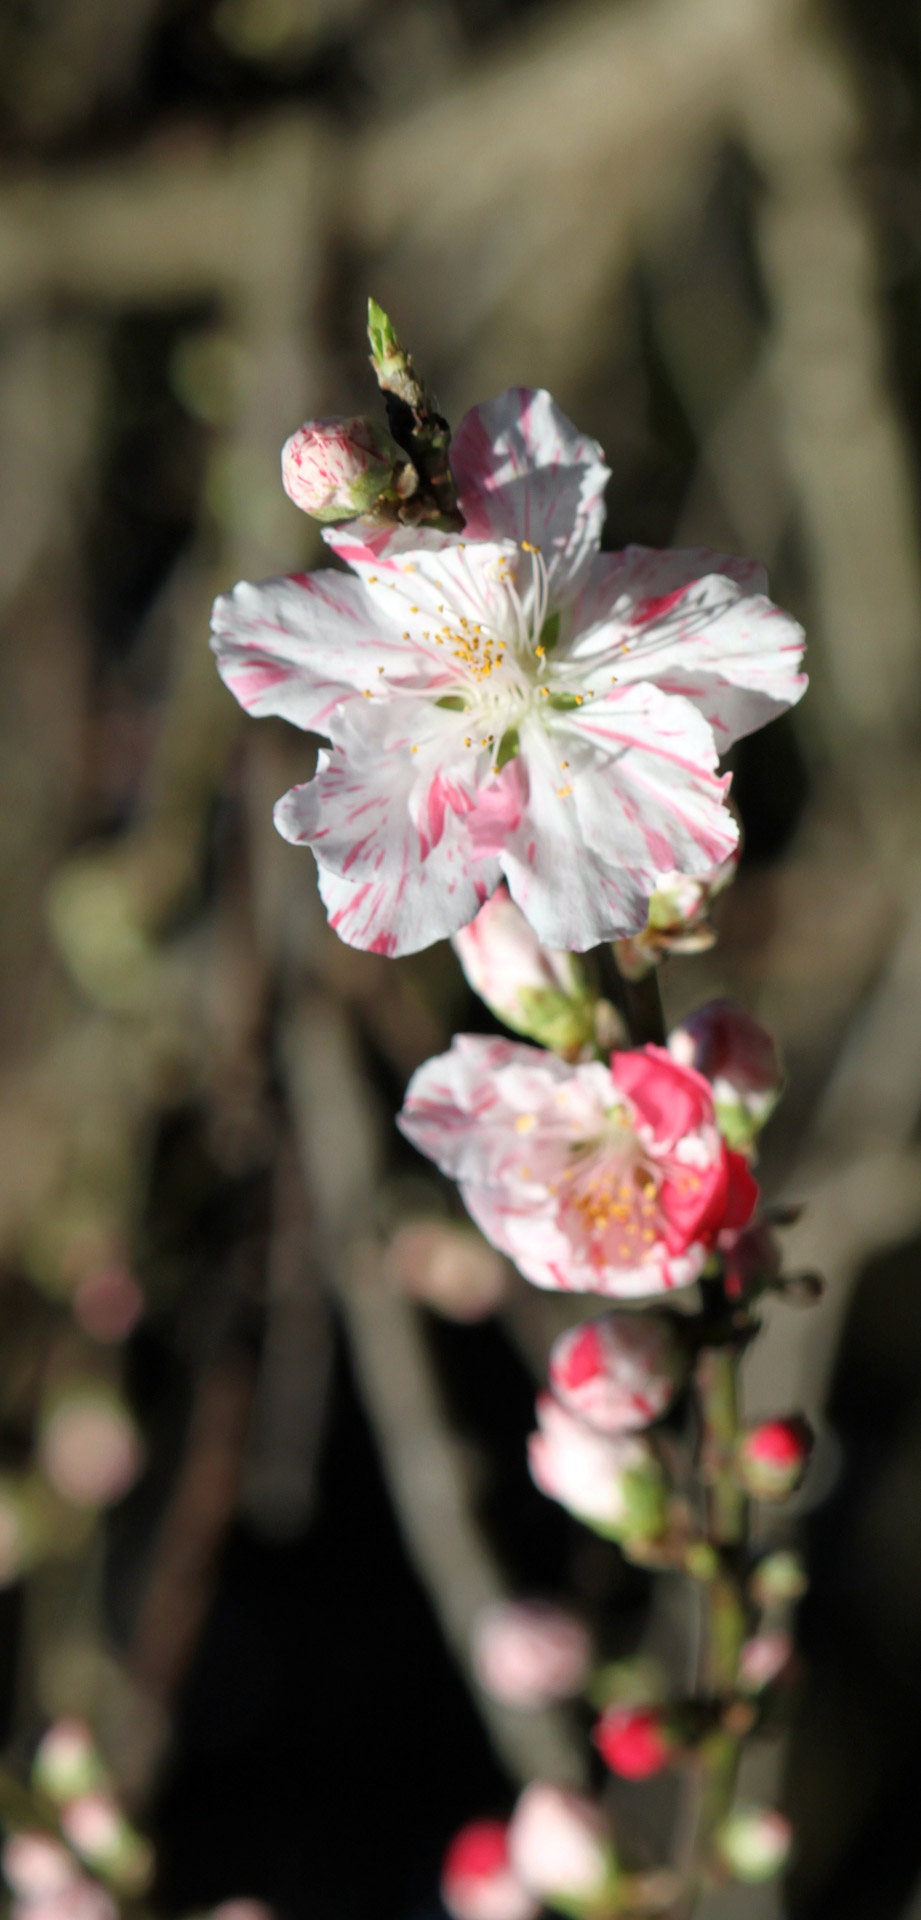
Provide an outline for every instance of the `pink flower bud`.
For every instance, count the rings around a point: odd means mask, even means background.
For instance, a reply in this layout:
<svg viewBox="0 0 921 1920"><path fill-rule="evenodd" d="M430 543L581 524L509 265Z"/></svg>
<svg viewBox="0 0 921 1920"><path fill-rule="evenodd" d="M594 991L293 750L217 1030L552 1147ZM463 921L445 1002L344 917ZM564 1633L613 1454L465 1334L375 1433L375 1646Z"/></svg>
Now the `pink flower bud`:
<svg viewBox="0 0 921 1920"><path fill-rule="evenodd" d="M527 920L502 883L469 925L453 936L452 942L469 983L502 1022L513 1029L561 1052L573 1053L593 1037L594 1001L578 958L568 953L542 947Z"/></svg>
<svg viewBox="0 0 921 1920"><path fill-rule="evenodd" d="M144 1311L144 1296L137 1282L127 1267L118 1261L108 1265L95 1268L86 1273L78 1284L73 1299L73 1312L78 1323L91 1338L104 1343L120 1342L128 1337Z"/></svg>
<svg viewBox="0 0 921 1920"><path fill-rule="evenodd" d="M386 1256L389 1275L398 1288L448 1318L463 1322L477 1322L495 1313L503 1301L507 1288L507 1271L502 1256L471 1227L439 1219L423 1219L407 1222L396 1231Z"/></svg>
<svg viewBox="0 0 921 1920"><path fill-rule="evenodd" d="M675 1742L668 1730L662 1715L653 1709L627 1706L613 1706L605 1711L594 1728L593 1739L606 1764L615 1774L628 1779L645 1779L661 1771L668 1763L675 1749Z"/></svg>
<svg viewBox="0 0 921 1920"><path fill-rule="evenodd" d="M535 1709L555 1700L569 1698L579 1691L585 1679L591 1657L591 1640L585 1627L572 1613L538 1600L499 1602L484 1609L475 1621L472 1648L475 1671L484 1689L502 1703L524 1710Z"/></svg>
<svg viewBox="0 0 921 1920"><path fill-rule="evenodd" d="M117 1920L117 1907L108 1892L96 1882L78 1873L70 1884L56 1893L40 1897L14 1900L10 1908L10 1920Z"/></svg>
<svg viewBox="0 0 921 1920"><path fill-rule="evenodd" d="M813 1444L813 1436L807 1422L798 1415L764 1422L749 1429L740 1439L737 1455L740 1475L748 1491L761 1500L782 1500L791 1494L802 1481Z"/></svg>
<svg viewBox="0 0 921 1920"><path fill-rule="evenodd" d="M575 1904L588 1903L600 1898L610 1886L617 1869L602 1811L586 1797L537 1781L525 1789L519 1799L509 1827L509 1850L512 1864L519 1877L536 1898L553 1905L557 1899Z"/></svg>
<svg viewBox="0 0 921 1920"><path fill-rule="evenodd" d="M131 1827L120 1807L110 1793L100 1790L83 1794L68 1802L61 1811L61 1828L67 1840L84 1861L127 1893L138 1893L149 1883L153 1868L153 1854L149 1843Z"/></svg>
<svg viewBox="0 0 921 1920"><path fill-rule="evenodd" d="M718 1125L731 1148L749 1150L774 1107L782 1087L783 1075L773 1037L756 1019L730 1002L717 1000L707 1004L688 1017L669 1037L668 1050L680 1064L695 1068L711 1082Z"/></svg>
<svg viewBox="0 0 921 1920"><path fill-rule="evenodd" d="M23 1831L10 1835L3 1844L0 1862L5 1880L14 1894L27 1901L54 1899L73 1884L78 1876L78 1870L71 1856L61 1844L50 1835L40 1831Z"/></svg>
<svg viewBox="0 0 921 1920"><path fill-rule="evenodd" d="M658 1419L668 1409L687 1371L687 1360L671 1317L653 1313L633 1314L613 1312L565 1331L555 1342L549 1360L549 1383L564 1406L603 1432L620 1433L640 1428Z"/></svg>
<svg viewBox="0 0 921 1920"><path fill-rule="evenodd" d="M443 1903L454 1920L532 1920L538 1910L536 1902L515 1874L509 1856L507 1823L495 1820L481 1820L467 1825L457 1834L447 1850L442 1867L441 1892Z"/></svg>
<svg viewBox="0 0 921 1920"><path fill-rule="evenodd" d="M283 487L295 505L315 519L325 522L350 519L367 513L393 482L395 465L407 466L406 458L387 431L368 418L359 416L348 418L324 418L304 423L285 443L282 453Z"/></svg>
<svg viewBox="0 0 921 1920"><path fill-rule="evenodd" d="M34 1756L32 1774L35 1784L55 1802L64 1803L102 1784L106 1777L89 1728L83 1721L73 1718L64 1718L53 1723L41 1740Z"/></svg>
<svg viewBox="0 0 921 1920"><path fill-rule="evenodd" d="M738 1672L740 1689L751 1694L760 1693L781 1675L789 1665L793 1652L793 1642L789 1633L779 1630L759 1632L747 1640L741 1648Z"/></svg>
<svg viewBox="0 0 921 1920"><path fill-rule="evenodd" d="M78 1506L108 1506L121 1498L136 1480L142 1464L142 1451L136 1427L125 1407L104 1389L89 1385L72 1388L64 1395L44 1425L39 1445L40 1461L47 1478L62 1497Z"/></svg>
<svg viewBox="0 0 921 1920"><path fill-rule="evenodd" d="M531 1475L538 1487L588 1525L614 1538L655 1538L663 1529L665 1509L665 1482L660 1466L646 1442L634 1436L604 1436L581 1422L549 1394L540 1395L537 1402L538 1431L529 1437L528 1453Z"/></svg>
<svg viewBox="0 0 921 1920"><path fill-rule="evenodd" d="M740 851L739 846L707 875L693 876L674 871L662 874L648 903L646 928L616 942L617 960L621 971L630 979L640 979L668 953L692 953L706 950L714 944L715 934L707 919L711 903L735 877Z"/></svg>
<svg viewBox="0 0 921 1920"><path fill-rule="evenodd" d="M738 1879L747 1882L761 1882L769 1879L782 1869L789 1855L792 1842L792 1831L789 1823L777 1810L754 1806L735 1810L723 1824L716 1836L717 1851L726 1866Z"/></svg>

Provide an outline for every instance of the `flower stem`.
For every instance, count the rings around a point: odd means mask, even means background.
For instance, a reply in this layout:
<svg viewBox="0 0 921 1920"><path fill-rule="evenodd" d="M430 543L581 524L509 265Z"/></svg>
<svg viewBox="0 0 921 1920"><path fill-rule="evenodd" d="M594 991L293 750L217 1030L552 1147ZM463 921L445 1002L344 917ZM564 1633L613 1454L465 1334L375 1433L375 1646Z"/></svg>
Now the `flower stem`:
<svg viewBox="0 0 921 1920"><path fill-rule="evenodd" d="M602 991L618 1008L625 1020L632 1046L650 1044L665 1045L666 1029L657 968L653 968L640 979L629 980L618 967L613 947L607 943L595 950L601 978Z"/></svg>

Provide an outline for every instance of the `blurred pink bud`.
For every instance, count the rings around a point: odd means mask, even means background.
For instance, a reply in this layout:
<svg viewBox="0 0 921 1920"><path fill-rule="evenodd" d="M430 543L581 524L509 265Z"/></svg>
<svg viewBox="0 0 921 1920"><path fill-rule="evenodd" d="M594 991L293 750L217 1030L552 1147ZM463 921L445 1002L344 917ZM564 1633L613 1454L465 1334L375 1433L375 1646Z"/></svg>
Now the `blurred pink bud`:
<svg viewBox="0 0 921 1920"><path fill-rule="evenodd" d="M10 1909L10 1920L117 1920L118 1911L112 1898L99 1884L79 1873L69 1885L56 1894L35 1898L13 1900Z"/></svg>
<svg viewBox="0 0 921 1920"><path fill-rule="evenodd" d="M537 1399L538 1430L528 1440L529 1468L537 1486L585 1523L615 1538L654 1538L662 1532L665 1514L665 1484L661 1469L647 1442L634 1436L603 1435L584 1424L547 1393Z"/></svg>
<svg viewBox="0 0 921 1920"><path fill-rule="evenodd" d="M39 1743L33 1761L32 1776L35 1783L55 1802L64 1803L103 1783L105 1774L89 1728L83 1721L75 1718L63 1718L52 1724Z"/></svg>
<svg viewBox="0 0 921 1920"><path fill-rule="evenodd" d="M654 1708L614 1705L606 1710L596 1724L593 1733L594 1742L609 1769L620 1777L630 1779L646 1779L661 1771L669 1762L675 1751L676 1743L661 1713Z"/></svg>
<svg viewBox="0 0 921 1920"><path fill-rule="evenodd" d="M393 1236L386 1259L392 1281L401 1290L450 1319L465 1322L477 1322L496 1312L505 1297L508 1280L502 1257L473 1228L440 1219L425 1218L406 1222Z"/></svg>
<svg viewBox="0 0 921 1920"><path fill-rule="evenodd" d="M763 1557L755 1567L751 1580L752 1597L757 1604L765 1608L788 1605L800 1599L807 1592L809 1583L804 1563L800 1555L790 1550L779 1549Z"/></svg>
<svg viewBox="0 0 921 1920"><path fill-rule="evenodd" d="M738 1230L732 1229L718 1236L723 1259L726 1293L731 1300L740 1300L776 1283L781 1271L782 1261L780 1248L767 1221L757 1220L753 1224Z"/></svg>
<svg viewBox="0 0 921 1920"><path fill-rule="evenodd" d="M273 1909L259 1901L246 1898L236 1898L220 1903L211 1910L211 1920L274 1920Z"/></svg>
<svg viewBox="0 0 921 1920"><path fill-rule="evenodd" d="M561 1052L573 1053L592 1039L594 1030L594 996L590 994L581 962L571 954L542 947L521 909L513 901L502 883L471 922L451 938L469 983L499 1019L512 1029Z"/></svg>
<svg viewBox="0 0 921 1920"><path fill-rule="evenodd" d="M638 1429L658 1419L668 1409L687 1372L688 1362L672 1319L664 1314L613 1312L565 1331L555 1342L549 1360L549 1383L562 1403L594 1427L611 1434Z"/></svg>
<svg viewBox="0 0 921 1920"><path fill-rule="evenodd" d="M591 1640L583 1623L568 1611L539 1600L498 1602L482 1610L475 1622L472 1647L475 1672L485 1690L502 1703L522 1710L536 1709L553 1701L574 1696L583 1686L591 1658Z"/></svg>
<svg viewBox="0 0 921 1920"><path fill-rule="evenodd" d="M366 417L324 418L306 422L285 443L282 453L282 474L284 489L295 505L315 519L329 522L357 517L369 511L393 482L395 466L407 466L406 457L385 430Z"/></svg>
<svg viewBox="0 0 921 1920"><path fill-rule="evenodd" d="M756 1019L729 1001L717 1000L702 1006L670 1034L668 1049L679 1064L699 1070L711 1082L717 1121L730 1147L748 1151L776 1105L783 1083L783 1074L773 1037Z"/></svg>
<svg viewBox="0 0 921 1920"><path fill-rule="evenodd" d="M740 1688L747 1693L759 1693L780 1676L789 1665L793 1652L793 1641L789 1634L779 1629L755 1634L744 1643L740 1653L738 1674Z"/></svg>
<svg viewBox="0 0 921 1920"><path fill-rule="evenodd" d="M118 1261L107 1266L96 1268L86 1273L77 1286L73 1299L73 1311L77 1322L90 1337L102 1343L120 1342L128 1336L144 1312L144 1297L140 1287L128 1268Z"/></svg>
<svg viewBox="0 0 921 1920"><path fill-rule="evenodd" d="M773 1877L786 1863L792 1845L792 1831L789 1822L778 1811L764 1807L753 1806L736 1810L723 1824L716 1836L717 1850L724 1863L737 1878L746 1882L761 1882Z"/></svg>
<svg viewBox="0 0 921 1920"><path fill-rule="evenodd" d="M800 1415L763 1422L748 1429L739 1440L737 1455L740 1475L747 1490L760 1500L782 1500L794 1491L802 1481L813 1445L813 1434L808 1424Z"/></svg>
<svg viewBox="0 0 921 1920"><path fill-rule="evenodd" d="M136 1480L142 1466L142 1450L136 1427L127 1410L114 1396L94 1386L72 1388L60 1401L46 1421L39 1442L40 1461L47 1478L62 1497L78 1506L108 1506L121 1498Z"/></svg>
<svg viewBox="0 0 921 1920"><path fill-rule="evenodd" d="M4 1878L14 1894L27 1901L54 1899L73 1884L78 1876L78 1870L71 1856L63 1846L49 1834L39 1831L22 1831L10 1835L3 1844L0 1861Z"/></svg>
<svg viewBox="0 0 921 1920"><path fill-rule="evenodd" d="M122 1845L126 1825L123 1814L112 1796L102 1790L79 1795L65 1806L61 1815L61 1826L67 1840L83 1858L94 1863L102 1863L116 1856Z"/></svg>
<svg viewBox="0 0 921 1920"><path fill-rule="evenodd" d="M507 1823L494 1820L483 1820L467 1824L453 1839L444 1858L441 1875L441 1894L444 1905L455 1920L533 1920L538 1910L536 1902L517 1877L509 1861Z"/></svg>
<svg viewBox="0 0 921 1920"><path fill-rule="evenodd" d="M600 1808L580 1795L537 1781L526 1788L519 1799L509 1827L509 1850L513 1868L535 1897L553 1905L557 1897L574 1903L591 1902L603 1896L615 1873L614 1854Z"/></svg>

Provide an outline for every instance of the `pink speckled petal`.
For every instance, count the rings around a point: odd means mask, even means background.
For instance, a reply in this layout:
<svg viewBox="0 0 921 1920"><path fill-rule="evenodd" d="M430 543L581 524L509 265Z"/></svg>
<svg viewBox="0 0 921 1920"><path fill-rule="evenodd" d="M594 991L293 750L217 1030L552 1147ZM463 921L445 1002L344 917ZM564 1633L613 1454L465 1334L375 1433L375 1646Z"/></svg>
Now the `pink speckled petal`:
<svg viewBox="0 0 921 1920"><path fill-rule="evenodd" d="M328 570L254 583L240 582L232 593L217 598L212 615L212 644L223 681L248 712L256 716L279 715L301 728L325 733L338 710L359 698L370 685L436 689L441 670L435 658L404 640L396 621L384 619L358 580Z"/></svg>
<svg viewBox="0 0 921 1920"><path fill-rule="evenodd" d="M518 543L528 541L541 550L557 595L572 584L598 548L604 516L603 490L610 475L599 444L577 430L544 390L516 387L470 411L461 422L451 444L450 457L468 535L475 540L510 539Z"/></svg>
<svg viewBox="0 0 921 1920"><path fill-rule="evenodd" d="M730 558L706 550L664 551L633 546L618 554L597 556L570 615L578 635L569 657L599 675L615 676L617 684L651 680L665 692L682 695L698 707L713 728L720 755L738 738L767 723L801 698L808 682L799 669L805 643L801 627L766 598L764 569L756 562Z"/></svg>

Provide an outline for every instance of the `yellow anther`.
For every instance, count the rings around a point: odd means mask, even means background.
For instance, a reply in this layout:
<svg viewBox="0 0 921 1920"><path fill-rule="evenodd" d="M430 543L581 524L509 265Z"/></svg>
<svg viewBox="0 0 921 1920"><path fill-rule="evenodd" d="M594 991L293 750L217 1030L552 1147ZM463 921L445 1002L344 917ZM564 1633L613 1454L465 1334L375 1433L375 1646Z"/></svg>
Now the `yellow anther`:
<svg viewBox="0 0 921 1920"><path fill-rule="evenodd" d="M558 797L568 797L572 792L572 786L568 784L557 788Z"/></svg>
<svg viewBox="0 0 921 1920"><path fill-rule="evenodd" d="M364 689L364 697L368 698L372 698L370 689Z"/></svg>
<svg viewBox="0 0 921 1920"><path fill-rule="evenodd" d="M414 754L418 753L419 748L417 744L413 744L411 747L411 752Z"/></svg>
<svg viewBox="0 0 921 1920"><path fill-rule="evenodd" d="M377 582L378 576L374 575L368 577L368 583L373 584Z"/></svg>
<svg viewBox="0 0 921 1920"><path fill-rule="evenodd" d="M536 1115L532 1113L521 1113L516 1118L514 1123L516 1131L523 1133L531 1130L536 1124Z"/></svg>

